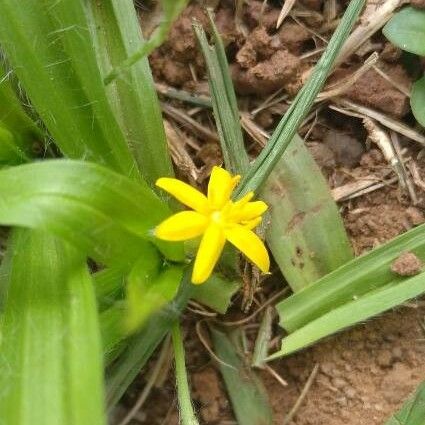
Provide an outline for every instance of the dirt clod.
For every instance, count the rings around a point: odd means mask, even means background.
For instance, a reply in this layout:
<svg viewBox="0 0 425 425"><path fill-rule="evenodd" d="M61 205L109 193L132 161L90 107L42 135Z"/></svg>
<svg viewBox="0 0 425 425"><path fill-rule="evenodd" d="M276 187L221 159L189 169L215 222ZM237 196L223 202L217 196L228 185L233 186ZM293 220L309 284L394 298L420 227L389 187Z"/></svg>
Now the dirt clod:
<svg viewBox="0 0 425 425"><path fill-rule="evenodd" d="M411 252L403 252L391 265L391 271L401 276L413 276L421 272L423 266L422 262L416 255Z"/></svg>
<svg viewBox="0 0 425 425"><path fill-rule="evenodd" d="M425 0L411 0L410 2L413 7L421 8L425 8Z"/></svg>
<svg viewBox="0 0 425 425"><path fill-rule="evenodd" d="M324 137L323 143L334 153L336 162L337 165L346 166L351 168L352 167L357 166L364 152L364 146L355 138L343 132L335 130L329 130Z"/></svg>
<svg viewBox="0 0 425 425"><path fill-rule="evenodd" d="M406 213L409 219L413 226L416 226L421 224L425 222L425 217L422 211L415 207L411 206L406 209Z"/></svg>

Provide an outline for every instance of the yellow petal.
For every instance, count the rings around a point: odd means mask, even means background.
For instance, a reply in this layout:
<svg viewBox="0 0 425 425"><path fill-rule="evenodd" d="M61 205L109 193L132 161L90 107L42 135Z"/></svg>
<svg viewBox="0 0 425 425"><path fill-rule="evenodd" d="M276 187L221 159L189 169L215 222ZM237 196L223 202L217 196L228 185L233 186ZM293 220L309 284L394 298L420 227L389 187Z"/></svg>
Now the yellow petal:
<svg viewBox="0 0 425 425"><path fill-rule="evenodd" d="M224 169L220 167L214 166L211 174L208 186L208 199L212 208L217 209L221 209L229 200L231 196L233 190L239 181L241 176L232 176L229 172Z"/></svg>
<svg viewBox="0 0 425 425"><path fill-rule="evenodd" d="M195 261L192 276L192 283L196 284L200 284L206 281L211 274L213 269L219 258L223 249L225 242L225 237L222 228L216 224L212 223L207 228L200 244Z"/></svg>
<svg viewBox="0 0 425 425"><path fill-rule="evenodd" d="M158 225L155 230L155 236L160 239L171 241L181 241L194 238L202 234L207 227L209 221L207 217L195 211L184 211L173 215Z"/></svg>
<svg viewBox="0 0 425 425"><path fill-rule="evenodd" d="M249 221L262 215L268 208L267 204L262 201L256 201L254 202L249 202L244 205L240 208L237 208L235 204L233 207L232 212L229 216L229 219L236 222L242 222Z"/></svg>
<svg viewBox="0 0 425 425"><path fill-rule="evenodd" d="M269 256L264 244L256 234L243 226L235 225L225 231L226 239L238 249L264 273L268 272L270 265Z"/></svg>
<svg viewBox="0 0 425 425"><path fill-rule="evenodd" d="M237 207L241 207L248 203L254 197L254 193L255 192L251 191L249 192L241 198L235 202L234 201L234 206Z"/></svg>
<svg viewBox="0 0 425 425"><path fill-rule="evenodd" d="M250 230L254 229L256 227L261 223L262 219L262 217L257 217L253 219L246 222L244 222L243 226Z"/></svg>
<svg viewBox="0 0 425 425"><path fill-rule="evenodd" d="M201 213L207 213L209 210L209 206L208 201L206 196L196 189L189 185L177 179L163 177L165 178L159 178L156 182L156 186L164 190L170 194L183 204Z"/></svg>

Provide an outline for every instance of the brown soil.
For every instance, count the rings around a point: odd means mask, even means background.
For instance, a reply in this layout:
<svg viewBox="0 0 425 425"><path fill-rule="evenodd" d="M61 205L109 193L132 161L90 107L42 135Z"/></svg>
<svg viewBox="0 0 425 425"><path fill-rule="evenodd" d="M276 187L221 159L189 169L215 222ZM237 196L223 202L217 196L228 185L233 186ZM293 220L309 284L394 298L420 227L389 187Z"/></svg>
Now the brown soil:
<svg viewBox="0 0 425 425"><path fill-rule="evenodd" d="M384 422L425 377L424 308L418 303L413 303L325 340L302 352L272 363L272 367L288 382L285 388L266 372L261 372L274 412L274 423L281 424L296 401L315 365L320 365L314 382L291 424L296 425L378 425ZM302 20L303 24L288 18L279 30L274 30L280 7L267 5L261 14L263 0L247 1L240 17L242 28L236 26L232 1L222 0L216 12L217 24L226 44L232 75L242 108L254 107L264 101L268 94L280 89L291 98L300 88L316 58L301 59L302 55L323 45L319 37L312 35L312 29L324 24L314 13ZM303 136L309 129L307 145L329 182L331 189L372 175L378 179L394 175L378 147L366 143L367 135L360 121L331 111L324 111L313 126L300 130ZM340 204L345 226L357 256L424 222L422 195L415 206L396 181L378 190ZM151 56L151 64L157 81L198 94L205 94L205 68L191 29L192 17L208 25L202 9L194 2L186 10L173 28L168 41ZM236 424L217 368L196 336L192 317L188 320L186 344L193 399L202 424ZM373 70L369 70L344 94L355 102L387 113L398 119L408 116L410 110L407 97ZM154 390L148 401L149 407L133 424L178 424L176 408L169 408L175 398L173 376L165 384ZM187 129L188 136L198 139L188 149L193 158L196 171L185 177L202 185L210 165L220 162L217 143ZM376 37L375 44L382 53L381 69L397 84L409 89L412 80L400 64L400 51L380 37ZM272 129L288 105L282 102L256 115L255 120L260 127ZM413 254L405 253L392 264L393 271L402 275L413 275L423 266ZM334 74L331 84L347 76L360 66L365 57L356 57ZM416 147L402 139L407 155L414 159L423 178L425 166ZM316 12L323 12L323 0L298 0L299 7ZM141 379L127 395L125 405L131 406L144 383ZM206 127L213 130L211 115L200 113L197 119ZM251 139L246 143L253 155L260 149ZM175 101L175 106L189 111L186 105ZM338 1L340 11L346 2Z"/></svg>

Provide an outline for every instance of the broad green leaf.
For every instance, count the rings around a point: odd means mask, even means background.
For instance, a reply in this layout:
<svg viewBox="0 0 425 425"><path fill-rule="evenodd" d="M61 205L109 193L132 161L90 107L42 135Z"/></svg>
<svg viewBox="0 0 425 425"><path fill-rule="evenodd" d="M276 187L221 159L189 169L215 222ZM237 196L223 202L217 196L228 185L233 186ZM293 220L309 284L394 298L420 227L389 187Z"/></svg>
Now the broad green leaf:
<svg viewBox="0 0 425 425"><path fill-rule="evenodd" d="M190 282L190 273L186 272L176 298L159 312L152 316L141 331L133 336L127 341L125 349L121 355L111 366L107 371L107 403L109 410L117 403L128 387L136 377L149 359L154 351L163 339L171 330L173 325L187 305L193 286Z"/></svg>
<svg viewBox="0 0 425 425"><path fill-rule="evenodd" d="M423 10L409 6L404 8L394 15L391 19L385 26L383 30L384 35L395 45L406 51L420 55L425 56L425 10Z"/></svg>
<svg viewBox="0 0 425 425"><path fill-rule="evenodd" d="M164 42L173 22L184 8L188 2L188 0L162 0L161 2L163 10L163 18L159 26L155 30L149 39L141 44L137 50L133 50L132 54L113 69L110 72L104 79L106 86L119 77L138 62L148 56L154 49L158 47Z"/></svg>
<svg viewBox="0 0 425 425"><path fill-rule="evenodd" d="M87 159L104 164L123 174L131 176L138 175L134 160L108 102L97 62L83 0L67 1L47 0L43 1L21 0L18 8L15 0L3 0L0 5L0 44L36 110L51 134L55 142L66 156L75 159Z"/></svg>
<svg viewBox="0 0 425 425"><path fill-rule="evenodd" d="M333 334L357 323L362 322L385 311L395 307L409 300L425 293L425 273L421 273L415 277L404 279L396 284L390 284L369 294L364 295L354 300L332 310L293 332L282 340L282 347L280 351L272 355L269 359L274 359L278 357L292 353L314 343L323 338ZM282 318L282 311L278 308L279 313Z"/></svg>
<svg viewBox="0 0 425 425"><path fill-rule="evenodd" d="M424 423L425 415L425 382L422 382L419 386L414 395L409 397L404 403L400 410L391 417L384 425L421 425Z"/></svg>
<svg viewBox="0 0 425 425"><path fill-rule="evenodd" d="M124 324L124 321L126 310L124 301L118 301L111 307L105 310L101 313L99 318L103 349L105 366L107 366L115 360L125 348L125 339L127 335Z"/></svg>
<svg viewBox="0 0 425 425"><path fill-rule="evenodd" d="M338 54L365 3L365 0L352 0L349 4L337 28L328 44L326 49L310 76L307 82L300 91L281 120L269 141L267 145L251 165L248 172L243 178L237 189L236 195L243 195L250 191L255 191L258 187L262 186L293 139L298 128L308 113L317 95L323 86Z"/></svg>
<svg viewBox="0 0 425 425"><path fill-rule="evenodd" d="M425 128L425 76L424 76L414 83L412 89L410 102L413 113L417 121Z"/></svg>
<svg viewBox="0 0 425 425"><path fill-rule="evenodd" d="M126 304L127 308L125 320L125 327L128 332L133 332L140 328L150 317L173 299L177 293L183 274L183 266L167 266L163 270L159 270L159 263L148 270L144 264L142 268L138 262L130 272L126 290Z"/></svg>
<svg viewBox="0 0 425 425"><path fill-rule="evenodd" d="M266 230L266 240L280 269L288 283L295 293L341 266L353 258L352 250L339 213L337 206L332 198L329 188L320 170L300 137L296 135L284 155L277 163L272 173L266 182L261 194L263 198L270 206L270 223Z"/></svg>
<svg viewBox="0 0 425 425"><path fill-rule="evenodd" d="M109 265L129 265L147 251L152 249L149 241L155 241L150 231L163 219L169 215L169 209L148 187L96 164L69 160L52 160L0 170L0 224L44 229L66 239L100 262ZM158 246L172 259L179 260L183 258L181 244L160 243Z"/></svg>
<svg viewBox="0 0 425 425"><path fill-rule="evenodd" d="M222 362L219 366L222 375L228 392L237 421L238 425L270 425L273 423L271 407L269 403L266 391L260 380L247 362L243 358L243 351L240 346L241 331L235 331L234 335L237 342L235 345L224 333L216 329L211 330L215 353Z"/></svg>
<svg viewBox="0 0 425 425"><path fill-rule="evenodd" d="M2 265L2 285L8 286L4 311L1 319L0 394L0 417L3 424L24 425L97 425L106 424L104 413L102 358L96 301L90 276L84 258L67 244L43 233L25 230L15 231L7 253L6 271Z"/></svg>
<svg viewBox="0 0 425 425"><path fill-rule="evenodd" d="M174 175L169 153L159 104L147 57L144 57L121 74L119 78L107 87L109 100L139 167L140 172L149 184L153 185L158 177ZM137 51L144 42L139 21L132 0L106 0L99 2L93 1L86 3L93 20L92 31L103 78L116 66Z"/></svg>

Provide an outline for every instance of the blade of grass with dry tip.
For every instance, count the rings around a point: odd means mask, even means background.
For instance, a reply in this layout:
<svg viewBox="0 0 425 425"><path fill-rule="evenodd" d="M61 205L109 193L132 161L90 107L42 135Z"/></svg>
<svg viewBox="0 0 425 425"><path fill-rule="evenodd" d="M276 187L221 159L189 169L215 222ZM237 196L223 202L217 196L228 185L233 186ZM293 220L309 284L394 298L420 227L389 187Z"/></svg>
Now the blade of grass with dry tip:
<svg viewBox="0 0 425 425"><path fill-rule="evenodd" d="M282 340L282 349L268 358L270 360L292 353L310 345L322 339L357 323L362 322L381 313L393 308L411 299L419 296L425 293L425 272L410 278L405 278L395 284L389 284L377 290L371 292L332 310L293 332ZM278 307L279 315L281 311Z"/></svg>
<svg viewBox="0 0 425 425"><path fill-rule="evenodd" d="M137 176L137 171L134 159L109 104L97 62L87 18L84 1L63 1L49 0L43 1L21 0L18 8L15 0L3 0L0 5L0 44L36 110L61 150L66 156L77 159L86 159L105 164L124 175Z"/></svg>
<svg viewBox="0 0 425 425"><path fill-rule="evenodd" d="M291 145L284 157L280 158L260 194L270 206L270 219L267 226L266 240L281 270L292 289L297 291L352 259L352 251L340 216L327 184L311 155L298 135L295 135ZM247 170L248 158L244 146L238 108L222 42L210 14L210 20L214 36L214 45L209 45L203 28L198 24L193 25L207 65L213 107L226 167L234 173L244 174Z"/></svg>
<svg viewBox="0 0 425 425"><path fill-rule="evenodd" d="M180 416L182 425L198 425L199 423L194 412L190 394L188 379L185 362L185 356L182 335L181 336L180 324L176 321L172 328L172 335L175 363L175 369Z"/></svg>
<svg viewBox="0 0 425 425"><path fill-rule="evenodd" d="M7 254L7 273L1 273L3 285L8 286L4 310L1 320L0 393L0 413L1 421L8 424L78 425L105 425L102 356L96 301L91 278L86 265L85 258L68 245L44 233L25 230L14 231Z"/></svg>
<svg viewBox="0 0 425 425"><path fill-rule="evenodd" d="M222 375L228 392L237 421L238 425L270 425L273 423L271 407L269 403L266 391L261 382L255 373L251 368L248 362L244 361L240 344L242 335L240 330L234 331L232 340L224 333L212 327L211 332L215 353L222 362L219 366Z"/></svg>
<svg viewBox="0 0 425 425"><path fill-rule="evenodd" d="M413 396L410 396L403 404L400 410L391 417L384 425L423 425L425 417L425 382L422 382L417 389Z"/></svg>
<svg viewBox="0 0 425 425"><path fill-rule="evenodd" d="M163 339L171 330L173 325L185 308L190 297L193 286L190 282L190 273L186 272L184 276L177 295L174 300L151 318L140 332L128 339L125 349L121 355L107 370L106 378L107 406L109 410L116 404L129 386L139 373Z"/></svg>
<svg viewBox="0 0 425 425"><path fill-rule="evenodd" d="M410 251L423 261L425 260L425 225L421 225L401 235L389 242L359 257L352 260L301 291L280 302L276 307L279 313L281 326L288 332L293 332L336 308L380 287L390 284L396 284L404 279L392 272L390 267L392 262L400 256L404 251Z"/></svg>
<svg viewBox="0 0 425 425"><path fill-rule="evenodd" d="M151 231L156 225L170 214L168 207L153 192L149 187L99 165L87 162L68 160L51 160L37 163L22 165L11 168L0 170L0 224L44 229L66 239L88 254L94 259L106 265L129 266L146 251L152 249L151 241L170 258L179 261L184 258L182 244L156 242Z"/></svg>
<svg viewBox="0 0 425 425"><path fill-rule="evenodd" d="M163 11L163 18L159 26L155 30L149 39L143 42L137 49L133 51L131 55L124 60L118 65L113 68L105 78L104 81L106 85L112 83L115 79L119 77L138 62L148 56L153 50L161 45L165 39L174 21L185 7L189 0L162 0L161 3Z"/></svg>
<svg viewBox="0 0 425 425"><path fill-rule="evenodd" d="M145 56L132 66L127 69L111 84L106 88L110 103L119 122L128 143L138 164L139 170L147 182L152 186L159 177L173 176L173 169L167 145L161 112L147 56ZM87 3L89 14L93 19L92 27L99 64L104 78L110 72L112 68L119 65L128 57L135 53L144 42L138 17L132 0L105 0L101 2L92 1Z"/></svg>
<svg viewBox="0 0 425 425"><path fill-rule="evenodd" d="M255 191L258 187L262 186L291 142L298 128L308 113L317 95L322 88L337 56L343 44L357 19L360 12L364 6L365 0L352 0L348 6L342 18L325 51L310 76L307 82L300 91L292 103L290 107L278 125L267 145L250 167L248 172L243 178L240 184L236 190L238 196L243 195L250 191Z"/></svg>
<svg viewBox="0 0 425 425"><path fill-rule="evenodd" d="M243 138L239 122L239 114L236 97L233 87L232 81L228 71L228 65L223 45L220 37L214 24L210 10L209 16L214 38L214 44L212 47L208 42L205 32L200 24L196 23L193 26L207 66L209 84L212 97L212 104L226 168L234 174L243 174L247 172L249 165L249 159L244 146Z"/></svg>

